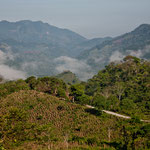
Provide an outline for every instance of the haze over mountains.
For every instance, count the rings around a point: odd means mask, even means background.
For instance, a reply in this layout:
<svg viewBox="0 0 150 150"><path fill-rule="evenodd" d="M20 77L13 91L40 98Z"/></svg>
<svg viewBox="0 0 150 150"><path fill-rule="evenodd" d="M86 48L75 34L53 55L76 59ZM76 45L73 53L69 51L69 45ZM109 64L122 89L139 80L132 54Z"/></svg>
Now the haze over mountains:
<svg viewBox="0 0 150 150"><path fill-rule="evenodd" d="M113 40L103 42L102 44L97 45L93 48L83 52L78 58L87 62L87 64L91 66L97 71L101 69L110 62L115 61L119 61L123 59L123 57L128 56L126 55L131 55L142 58L146 59L150 59L150 25L146 24L143 24L138 27L133 31L112 39Z"/></svg>
<svg viewBox="0 0 150 150"><path fill-rule="evenodd" d="M7 79L12 79L21 78L32 75L39 76L55 75L64 71L69 70L76 74L81 80L85 80L91 77L111 61L117 61L121 60L124 56L129 55L133 55L142 58L146 59L150 59L150 25L146 24L141 25L133 31L120 36L115 38L108 37L104 38L88 39L76 33L69 30L55 27L43 22L39 21L34 22L27 20L16 22L1 21L0 24L0 75L4 76Z"/></svg>

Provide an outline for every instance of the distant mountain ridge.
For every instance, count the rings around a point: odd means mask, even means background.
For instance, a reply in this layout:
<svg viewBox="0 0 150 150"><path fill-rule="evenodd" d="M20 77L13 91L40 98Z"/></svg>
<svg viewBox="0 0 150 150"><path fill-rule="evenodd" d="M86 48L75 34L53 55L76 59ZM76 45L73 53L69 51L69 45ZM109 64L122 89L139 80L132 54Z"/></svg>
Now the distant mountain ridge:
<svg viewBox="0 0 150 150"><path fill-rule="evenodd" d="M105 67L109 62L123 60L121 59L127 55L133 55L145 59L150 59L150 24L143 24L138 27L134 30L130 32L120 36L114 38L108 37L100 38L88 39L74 32L67 29L62 29L48 24L41 21L21 20L23 21L12 22L4 21L0 21L0 71L0 75L5 76L9 74L14 74L15 71L17 75L10 79L15 79L18 74L21 74L20 79L24 76L29 76L33 75L38 76L53 76L65 70L69 70L77 75L81 80L81 77L83 81L83 76L86 76L84 80L85 80L91 77L95 74L101 69ZM8 73L8 69L14 72L12 73Z"/></svg>
<svg viewBox="0 0 150 150"><path fill-rule="evenodd" d="M88 40L85 41L81 43L74 47L73 48L71 51L73 51L73 56L77 56L78 54L74 52L78 52L81 53L85 51L90 49L99 44L102 44L103 42L112 40L112 38L110 37L105 37L103 38L95 38Z"/></svg>
<svg viewBox="0 0 150 150"><path fill-rule="evenodd" d="M67 29L63 29L47 24L49 23L44 23L40 21L36 21L24 20L22 21L12 22L4 21L0 21L0 51L1 53L0 58L3 57L6 59L1 63L13 68L18 69L26 73L28 75L26 76L43 74L44 76L47 75L54 75L58 73L55 69L54 59L61 56L68 56L72 55L71 47L78 45L80 43L87 41L87 39L80 35L74 32Z"/></svg>
<svg viewBox="0 0 150 150"><path fill-rule="evenodd" d="M121 60L124 56L129 55L131 55L139 57L145 59L150 59L150 25L148 24L142 24L134 30L130 32L112 39L113 40L105 41L92 48L81 53L78 57L78 59L86 61L89 65L97 71L101 69L110 62L118 60L117 61Z"/></svg>
<svg viewBox="0 0 150 150"><path fill-rule="evenodd" d="M49 23L44 23L40 21L36 21L25 20L16 22L1 21L0 24L0 40L1 44L3 42L11 46L13 52L32 51L44 51L45 47L47 49L47 53L48 53L54 57L56 57L62 55L71 55L70 52L70 47L75 46L75 45L80 43L86 41L86 38L74 32L67 29L63 29L47 24Z"/></svg>
<svg viewBox="0 0 150 150"><path fill-rule="evenodd" d="M16 42L31 43L46 43L53 42L53 44L58 44L63 42L69 44L77 44L81 42L87 40L84 37L74 32L67 29L63 29L47 24L49 23L44 23L41 21L37 21L23 20L21 21L15 22L1 21L0 24L0 39L6 40L7 39L12 39L18 41Z"/></svg>

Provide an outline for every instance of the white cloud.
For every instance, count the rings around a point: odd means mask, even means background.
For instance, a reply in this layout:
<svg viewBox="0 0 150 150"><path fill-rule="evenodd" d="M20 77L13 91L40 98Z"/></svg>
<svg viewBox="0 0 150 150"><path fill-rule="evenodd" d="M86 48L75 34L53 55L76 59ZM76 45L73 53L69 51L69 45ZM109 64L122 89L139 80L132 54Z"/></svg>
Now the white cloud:
<svg viewBox="0 0 150 150"><path fill-rule="evenodd" d="M139 58L143 56L143 54L141 50L137 50L139 51L132 51L131 50L130 55L137 57L139 57Z"/></svg>
<svg viewBox="0 0 150 150"><path fill-rule="evenodd" d="M23 79L25 78L25 73L21 71L11 68L10 67L6 65L0 64L0 74L3 78L4 76L4 79L11 80L15 80L20 78Z"/></svg>
<svg viewBox="0 0 150 150"><path fill-rule="evenodd" d="M109 62L120 61L125 57L121 52L117 51L116 51L110 56L109 61Z"/></svg>
<svg viewBox="0 0 150 150"><path fill-rule="evenodd" d="M9 60L12 60L14 59L14 57L10 52L4 53L4 52L0 50L0 77L1 75L4 79L11 80L15 80L20 78L24 79L22 78L25 78L25 73L14 68L10 67L9 66L5 64L9 58Z"/></svg>
<svg viewBox="0 0 150 150"><path fill-rule="evenodd" d="M60 56L62 57L59 57L54 60L56 64L56 69L59 73L65 71L65 70L69 70L74 73L82 80L86 80L90 78L95 74L91 72L91 67L84 62L76 59L74 58L69 57L65 56Z"/></svg>
<svg viewBox="0 0 150 150"><path fill-rule="evenodd" d="M40 64L40 62L32 61L30 62L24 62L21 67L23 71L24 70L30 70L30 69L34 70L38 69L38 67Z"/></svg>

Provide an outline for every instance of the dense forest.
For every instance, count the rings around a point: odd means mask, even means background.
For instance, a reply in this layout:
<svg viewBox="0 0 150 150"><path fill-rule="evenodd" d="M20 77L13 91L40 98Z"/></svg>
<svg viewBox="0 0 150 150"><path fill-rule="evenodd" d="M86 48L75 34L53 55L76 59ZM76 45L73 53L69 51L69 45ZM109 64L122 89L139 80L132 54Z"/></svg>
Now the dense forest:
<svg viewBox="0 0 150 150"><path fill-rule="evenodd" d="M37 78L33 76L30 77L25 80L20 79L16 81L4 81L1 77L0 92L0 150L11 149L53 149L91 150L108 149L117 150L124 149L122 150L134 149L132 150L150 149L150 124L145 122L141 122L140 119L150 120L150 61L144 60L131 56L126 56L122 61L110 63L103 70L99 71L97 75L85 82L77 82L76 84L66 83L63 80L56 77L47 77ZM132 118L128 120L103 113L102 110L108 110L130 116ZM87 108L86 104L94 106L96 108Z"/></svg>
<svg viewBox="0 0 150 150"><path fill-rule="evenodd" d="M138 58L130 56L128 56L124 58L124 60L120 63L113 63L109 64L106 68L102 70L85 84L85 93L90 96L92 96L92 101L89 103L101 109L114 110L112 111L121 112L130 115L135 115L140 116L144 118L150 118L150 63L149 61L141 60Z"/></svg>

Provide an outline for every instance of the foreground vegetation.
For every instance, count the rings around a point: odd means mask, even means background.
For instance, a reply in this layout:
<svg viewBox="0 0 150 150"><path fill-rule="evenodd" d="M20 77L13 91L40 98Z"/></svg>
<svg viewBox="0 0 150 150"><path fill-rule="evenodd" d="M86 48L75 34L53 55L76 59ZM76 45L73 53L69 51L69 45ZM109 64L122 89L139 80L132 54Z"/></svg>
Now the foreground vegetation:
<svg viewBox="0 0 150 150"><path fill-rule="evenodd" d="M149 61L141 60L138 58L130 56L126 56L122 62L109 64L104 70L98 71L100 72L96 75L86 83L83 83L85 91L84 89L85 94L92 97L92 100L88 103L99 108L100 109L105 109L113 111L132 116L138 116L144 119L150 119L150 63Z"/></svg>
<svg viewBox="0 0 150 150"><path fill-rule="evenodd" d="M25 80L10 81L0 85L0 149L4 150L5 149L53 149L51 150L60 149L84 150L115 149L119 150L122 149L126 150L129 149L150 149L150 124L148 123L140 122L140 118L150 120L150 71L150 63L131 56L127 56L122 63L112 63L87 82L83 82L79 84L72 85L68 85L60 79L53 77L48 77L40 78L30 77ZM124 114L131 115L132 119L131 120L127 120L106 114L101 111L103 109L110 110ZM95 109L91 109L84 106L84 104L89 104L95 106Z"/></svg>

